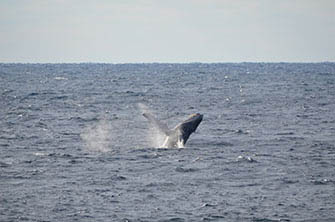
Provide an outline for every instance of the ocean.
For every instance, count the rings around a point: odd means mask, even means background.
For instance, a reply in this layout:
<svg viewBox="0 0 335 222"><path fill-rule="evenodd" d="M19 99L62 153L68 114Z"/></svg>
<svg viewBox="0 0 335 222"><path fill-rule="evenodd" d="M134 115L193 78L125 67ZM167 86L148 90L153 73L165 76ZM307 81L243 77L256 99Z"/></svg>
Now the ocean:
<svg viewBox="0 0 335 222"><path fill-rule="evenodd" d="M0 64L0 221L88 221L287 221L335 221L335 63L245 63L137 64ZM159 145L161 139L142 115L143 106L172 128L193 113L202 113L204 117L196 132L191 135L184 148L161 149Z"/></svg>

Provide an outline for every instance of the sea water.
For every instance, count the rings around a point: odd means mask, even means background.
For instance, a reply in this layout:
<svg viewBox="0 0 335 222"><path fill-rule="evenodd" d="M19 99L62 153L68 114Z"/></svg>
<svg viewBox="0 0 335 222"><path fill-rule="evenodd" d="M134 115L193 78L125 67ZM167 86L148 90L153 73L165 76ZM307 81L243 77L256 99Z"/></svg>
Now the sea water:
<svg viewBox="0 0 335 222"><path fill-rule="evenodd" d="M0 221L335 221L335 63L298 64L278 63L262 63L210 64L195 63L191 64L0 64ZM172 128L193 113L204 114L204 119L183 149L158 149L160 139L142 115L143 107L147 107L155 116Z"/></svg>

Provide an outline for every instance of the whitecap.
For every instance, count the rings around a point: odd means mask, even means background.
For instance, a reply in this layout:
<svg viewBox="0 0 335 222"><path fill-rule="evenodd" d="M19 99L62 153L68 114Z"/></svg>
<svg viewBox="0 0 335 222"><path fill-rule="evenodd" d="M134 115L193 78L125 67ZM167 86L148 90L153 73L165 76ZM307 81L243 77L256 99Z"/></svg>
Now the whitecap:
<svg viewBox="0 0 335 222"><path fill-rule="evenodd" d="M61 77L60 76L53 78L56 80L67 80L69 79L65 77Z"/></svg>

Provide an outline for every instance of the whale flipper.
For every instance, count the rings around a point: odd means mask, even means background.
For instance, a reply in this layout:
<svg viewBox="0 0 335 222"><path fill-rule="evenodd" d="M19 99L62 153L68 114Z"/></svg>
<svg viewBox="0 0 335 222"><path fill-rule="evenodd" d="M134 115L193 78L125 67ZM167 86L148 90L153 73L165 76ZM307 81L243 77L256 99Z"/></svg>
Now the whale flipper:
<svg viewBox="0 0 335 222"><path fill-rule="evenodd" d="M151 113L147 112L142 114L144 115L143 116L151 122L161 133L167 136L170 134L170 130L169 130L167 125L164 123L163 123L154 117Z"/></svg>

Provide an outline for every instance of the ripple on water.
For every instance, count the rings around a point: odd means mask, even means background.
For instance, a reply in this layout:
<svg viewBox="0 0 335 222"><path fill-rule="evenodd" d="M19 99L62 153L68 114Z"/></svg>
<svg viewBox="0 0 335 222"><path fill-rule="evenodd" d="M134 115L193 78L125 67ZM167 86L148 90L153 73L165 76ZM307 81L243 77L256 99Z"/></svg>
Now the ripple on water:
<svg viewBox="0 0 335 222"><path fill-rule="evenodd" d="M0 93L0 194L0 221L202 221L324 221L335 221L334 170L334 135L335 86L335 63L310 64L262 63L216 64L196 64L0 64L1 83L6 83ZM189 114L197 112L204 113L205 117L197 132L190 137L185 149L160 149L150 148L147 123L136 104L144 103L152 107L156 113L172 127ZM317 73L330 73L323 76Z"/></svg>
<svg viewBox="0 0 335 222"><path fill-rule="evenodd" d="M197 168L178 167L176 167L175 170L176 172L183 173L191 173L196 172L201 170Z"/></svg>

